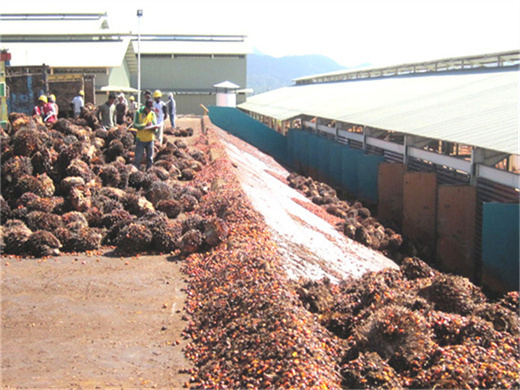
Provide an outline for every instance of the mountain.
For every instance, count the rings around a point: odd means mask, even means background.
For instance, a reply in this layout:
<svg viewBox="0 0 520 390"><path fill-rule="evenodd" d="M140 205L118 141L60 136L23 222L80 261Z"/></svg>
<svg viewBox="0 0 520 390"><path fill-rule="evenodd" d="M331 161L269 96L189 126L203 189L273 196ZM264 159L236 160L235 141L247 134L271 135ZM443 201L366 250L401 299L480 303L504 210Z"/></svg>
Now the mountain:
<svg viewBox="0 0 520 390"><path fill-rule="evenodd" d="M247 58L247 87L253 89L255 94L262 93L271 90L295 84L291 81L295 78L316 74L342 70L347 68L340 65L329 57L318 55L311 55L289 56L278 58L262 54L255 50L254 54L249 54Z"/></svg>

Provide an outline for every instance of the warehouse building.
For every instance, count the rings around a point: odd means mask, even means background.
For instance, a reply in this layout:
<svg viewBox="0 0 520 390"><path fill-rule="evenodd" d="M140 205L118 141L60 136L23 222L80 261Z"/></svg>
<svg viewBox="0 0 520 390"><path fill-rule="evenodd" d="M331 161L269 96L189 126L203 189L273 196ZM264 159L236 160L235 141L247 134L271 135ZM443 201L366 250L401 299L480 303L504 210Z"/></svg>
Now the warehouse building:
<svg viewBox="0 0 520 390"><path fill-rule="evenodd" d="M105 102L108 92L122 92L138 94L138 57L141 56L141 91L160 89L165 94L172 91L176 96L177 112L181 114L202 113L201 104L205 106L215 104L216 92L214 85L227 80L244 88L246 84L246 59L249 49L245 35L162 35L126 33L110 30L107 13L91 14L0 14L3 31L0 46L11 53L11 67L15 67L18 73L26 66L28 73L45 64L48 74L55 78L59 74L90 74L95 83L95 94L90 101L99 104ZM245 95L239 92L236 99L239 103L245 101Z"/></svg>
<svg viewBox="0 0 520 390"><path fill-rule="evenodd" d="M519 77L520 51L512 51L361 70L337 72L295 79L295 85L251 97L237 107L252 120L231 111L216 110L210 117L214 123L247 139L299 172L330 183L377 208L379 218L396 224L406 236L425 248L428 259L446 271L461 274L495 290L508 289L517 290L519 281L519 201L520 181L518 161L519 153Z"/></svg>
<svg viewBox="0 0 520 390"><path fill-rule="evenodd" d="M1 48L10 52L11 58L6 74L13 77L32 76L42 72L42 66L46 74L38 78L38 83L33 83L24 91L11 88L9 101L13 109L20 106L18 100L36 100L40 93L53 93L57 95L57 102L63 112L69 109L69 103L78 92L77 90L62 90L57 83L54 88L49 87L48 82L60 83L79 78L83 79L86 74L93 83L93 89L83 84L83 89L87 90L86 101L98 104L103 103L109 91L130 92L137 92L130 84L132 74L137 74L137 63L130 37L115 35L109 32L106 14L68 14L64 15L50 14L10 14L1 16L3 30Z"/></svg>
<svg viewBox="0 0 520 390"><path fill-rule="evenodd" d="M200 104L207 106L216 104L216 92L214 86L225 81L229 81L243 88L246 86L246 62L248 50L245 36L221 35L173 35L169 36L157 35L143 35L140 44L142 75L142 88L152 90L159 89L165 92L174 92L179 113L203 113ZM245 102L245 94L239 92L237 96L237 103ZM133 40L134 51L138 51L138 42ZM133 81L134 86L138 83Z"/></svg>

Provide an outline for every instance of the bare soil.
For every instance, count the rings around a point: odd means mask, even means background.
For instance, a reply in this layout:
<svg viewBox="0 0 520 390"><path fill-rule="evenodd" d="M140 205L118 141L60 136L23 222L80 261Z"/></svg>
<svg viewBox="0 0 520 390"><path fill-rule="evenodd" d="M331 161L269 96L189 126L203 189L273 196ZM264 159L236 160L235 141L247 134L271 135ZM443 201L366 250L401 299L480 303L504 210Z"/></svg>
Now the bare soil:
<svg viewBox="0 0 520 390"><path fill-rule="evenodd" d="M129 258L102 256L62 256L45 260L27 259L2 259L2 387L7 388L128 388L139 387L180 388L189 378L189 374L180 374L178 370L190 367L182 351L185 341L180 334L187 323L181 320L185 285L180 263L165 256L145 256Z"/></svg>

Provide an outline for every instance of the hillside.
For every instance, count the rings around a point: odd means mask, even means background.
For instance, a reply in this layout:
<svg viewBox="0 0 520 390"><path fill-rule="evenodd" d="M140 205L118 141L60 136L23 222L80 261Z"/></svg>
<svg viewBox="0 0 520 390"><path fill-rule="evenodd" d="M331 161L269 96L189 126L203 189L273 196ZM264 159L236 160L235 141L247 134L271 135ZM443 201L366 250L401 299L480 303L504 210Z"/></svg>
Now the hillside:
<svg viewBox="0 0 520 390"><path fill-rule="evenodd" d="M262 93L271 90L292 85L292 79L314 74L323 73L347 69L330 58L322 55L312 55L290 56L282 57L278 58L262 54L249 54L247 60L247 87L253 89L255 94Z"/></svg>

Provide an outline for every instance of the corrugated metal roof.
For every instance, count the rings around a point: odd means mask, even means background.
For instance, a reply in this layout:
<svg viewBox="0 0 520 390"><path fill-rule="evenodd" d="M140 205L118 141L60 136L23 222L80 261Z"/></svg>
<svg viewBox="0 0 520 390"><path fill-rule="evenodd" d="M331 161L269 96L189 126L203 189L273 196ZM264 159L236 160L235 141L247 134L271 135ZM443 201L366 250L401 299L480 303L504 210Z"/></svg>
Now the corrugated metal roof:
<svg viewBox="0 0 520 390"><path fill-rule="evenodd" d="M303 114L339 121L448 141L513 154L519 154L519 70L502 70L498 71L446 73L419 76L398 77L294 86L276 90L248 98L247 102L240 104L239 108L282 120Z"/></svg>
<svg viewBox="0 0 520 390"><path fill-rule="evenodd" d="M177 41L173 40L155 41L145 41L141 40L140 45L140 52L143 54L221 54L242 55L247 54L252 52L250 45L245 41L221 41L217 40L213 41L207 40L195 40ZM133 43L135 52L138 52L138 42L134 40Z"/></svg>
<svg viewBox="0 0 520 390"><path fill-rule="evenodd" d="M293 79L296 84L308 84L319 82L337 81L359 79L374 77L404 75L414 73L419 73L445 71L461 69L472 69L480 67L490 67L503 66L504 64L513 65L518 65L519 62L520 50L508 50L499 52L452 57L439 59L437 58L416 62L397 64L389 64L377 67L371 66L364 66L354 69L342 70L305 76Z"/></svg>
<svg viewBox="0 0 520 390"><path fill-rule="evenodd" d="M93 68L118 67L122 65L128 50L133 51L128 38L117 41L99 41L77 42L2 42L0 45L2 49L8 49L12 55L11 66L28 66L45 64L57 68ZM135 55L129 55L126 60L136 62ZM135 68L134 64L129 64L131 69Z"/></svg>
<svg viewBox="0 0 520 390"><path fill-rule="evenodd" d="M27 19L9 20L1 19L2 29L2 35L10 35L8 36L33 34L42 35L64 35L87 34L106 32L107 30L103 28L105 19L77 19L71 20L59 19Z"/></svg>

